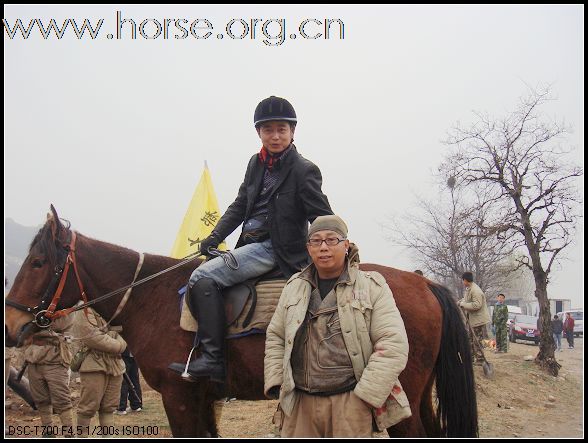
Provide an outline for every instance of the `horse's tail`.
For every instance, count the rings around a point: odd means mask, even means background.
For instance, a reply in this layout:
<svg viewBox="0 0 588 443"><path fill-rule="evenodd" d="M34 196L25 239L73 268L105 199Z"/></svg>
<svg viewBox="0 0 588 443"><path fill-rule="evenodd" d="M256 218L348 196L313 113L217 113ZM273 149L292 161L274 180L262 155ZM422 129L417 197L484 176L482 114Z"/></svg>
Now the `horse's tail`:
<svg viewBox="0 0 588 443"><path fill-rule="evenodd" d="M438 400L437 417L442 437L478 437L478 425L477 408L472 358L468 336L458 308L449 290L442 286L429 284L429 287L441 305L443 316L442 335L439 353L435 366L436 388Z"/></svg>

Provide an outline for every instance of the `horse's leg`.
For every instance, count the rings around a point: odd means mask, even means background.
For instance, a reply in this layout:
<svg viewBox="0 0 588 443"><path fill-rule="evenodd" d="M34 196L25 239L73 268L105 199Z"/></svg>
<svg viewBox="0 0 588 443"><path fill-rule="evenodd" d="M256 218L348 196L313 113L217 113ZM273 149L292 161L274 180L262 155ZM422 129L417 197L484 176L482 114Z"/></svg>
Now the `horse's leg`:
<svg viewBox="0 0 588 443"><path fill-rule="evenodd" d="M416 347L413 347L410 361L400 379L409 400L412 413L412 416L387 429L389 436L405 438L410 437L426 437L427 435L423 422L421 411L422 399L430 388L430 381L432 377L432 368L427 369L423 366L421 367L414 362L418 361L424 365L428 360Z"/></svg>
<svg viewBox="0 0 588 443"><path fill-rule="evenodd" d="M206 384L202 383L172 382L163 385L161 392L163 403L173 436L176 437L218 437L215 419L213 398L208 394Z"/></svg>
<svg viewBox="0 0 588 443"><path fill-rule="evenodd" d="M432 373L422 395L420 407L420 415L427 437L439 437L441 434L440 426L433 405L433 389L435 378L434 374Z"/></svg>

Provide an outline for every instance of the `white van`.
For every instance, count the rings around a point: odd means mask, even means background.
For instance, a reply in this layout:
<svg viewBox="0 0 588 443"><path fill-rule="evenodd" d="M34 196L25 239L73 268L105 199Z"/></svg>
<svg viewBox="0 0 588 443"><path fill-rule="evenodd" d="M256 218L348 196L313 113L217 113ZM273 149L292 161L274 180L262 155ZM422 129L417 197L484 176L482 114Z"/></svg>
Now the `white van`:
<svg viewBox="0 0 588 443"><path fill-rule="evenodd" d="M562 324L564 322L566 317L565 314L569 312L574 320L574 336L579 337L577 336L583 335L583 309L572 309L561 312L557 313L558 317L562 320Z"/></svg>
<svg viewBox="0 0 588 443"><path fill-rule="evenodd" d="M509 326L512 321L513 318L518 314L522 314L522 310L520 306L507 305L508 311L508 315L507 326Z"/></svg>

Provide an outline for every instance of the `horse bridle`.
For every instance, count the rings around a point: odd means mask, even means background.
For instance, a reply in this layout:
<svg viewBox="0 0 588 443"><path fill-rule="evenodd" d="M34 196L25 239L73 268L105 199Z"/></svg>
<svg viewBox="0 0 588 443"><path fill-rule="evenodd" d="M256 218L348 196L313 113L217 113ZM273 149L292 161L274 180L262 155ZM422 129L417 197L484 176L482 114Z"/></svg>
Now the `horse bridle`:
<svg viewBox="0 0 588 443"><path fill-rule="evenodd" d="M71 230L71 238L69 244L61 246L58 250L58 263L54 269L53 277L40 302L37 306L30 307L5 298L6 305L10 306L33 315L35 319L31 321L42 329L49 327L54 319L67 315L73 310L73 308L63 309L55 311L61 297L71 265L73 264L74 273L75 273L82 299L87 303L88 302L77 267L75 254L76 232Z"/></svg>

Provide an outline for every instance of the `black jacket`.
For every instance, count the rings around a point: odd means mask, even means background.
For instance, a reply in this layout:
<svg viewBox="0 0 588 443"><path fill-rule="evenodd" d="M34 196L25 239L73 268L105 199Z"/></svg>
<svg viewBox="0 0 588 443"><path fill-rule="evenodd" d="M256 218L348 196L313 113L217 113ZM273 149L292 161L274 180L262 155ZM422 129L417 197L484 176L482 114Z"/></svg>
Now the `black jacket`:
<svg viewBox="0 0 588 443"><path fill-rule="evenodd" d="M268 206L268 224L276 261L283 274L289 277L311 263L306 248L308 232L308 222L312 222L317 216L333 214L327 198L321 191L322 177L318 167L297 152L296 147L292 144L292 149L283 160L279 160L274 167L279 170L279 178L272 191ZM217 224L214 230L220 239L224 239L229 235L241 224L249 218L263 181L264 167L256 153L250 160L236 199L228 208ZM236 247L244 245L240 239Z"/></svg>
<svg viewBox="0 0 588 443"><path fill-rule="evenodd" d="M552 328L552 332L555 334L561 334L563 330L563 324L561 320L559 319L555 320L552 320L551 322Z"/></svg>

